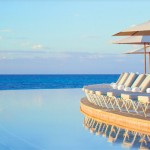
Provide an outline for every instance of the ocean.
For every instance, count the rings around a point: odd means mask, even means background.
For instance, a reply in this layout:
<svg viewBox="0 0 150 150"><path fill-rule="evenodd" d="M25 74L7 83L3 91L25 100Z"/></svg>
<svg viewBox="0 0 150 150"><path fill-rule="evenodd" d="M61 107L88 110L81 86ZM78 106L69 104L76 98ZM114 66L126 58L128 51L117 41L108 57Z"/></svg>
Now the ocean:
<svg viewBox="0 0 150 150"><path fill-rule="evenodd" d="M94 75L0 75L0 90L9 90L34 89L58 89L77 88L81 88L85 85L95 84L106 83L116 82L119 76L119 74L101 74L97 75L98 74Z"/></svg>

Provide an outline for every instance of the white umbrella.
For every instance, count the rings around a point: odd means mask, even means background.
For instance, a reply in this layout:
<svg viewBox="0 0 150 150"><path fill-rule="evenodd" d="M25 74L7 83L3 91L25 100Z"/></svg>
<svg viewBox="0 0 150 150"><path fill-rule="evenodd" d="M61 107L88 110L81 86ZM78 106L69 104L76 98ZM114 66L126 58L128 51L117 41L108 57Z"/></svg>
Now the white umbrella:
<svg viewBox="0 0 150 150"><path fill-rule="evenodd" d="M131 50L130 51L123 53L126 54L143 54L144 53L144 49L142 48L137 48L139 49ZM149 54L150 52L150 46L147 46L146 49L146 54Z"/></svg>
<svg viewBox="0 0 150 150"><path fill-rule="evenodd" d="M150 44L150 36L131 36L129 37L115 41L112 43L119 44L140 44L144 45L144 49L143 47L144 51L144 71L146 74L146 45Z"/></svg>
<svg viewBox="0 0 150 150"><path fill-rule="evenodd" d="M132 50L125 53L123 54L144 54L144 49L143 48L139 48L139 49ZM147 46L146 49L146 54L148 54L149 56L149 72L150 74L150 46Z"/></svg>
<svg viewBox="0 0 150 150"><path fill-rule="evenodd" d="M115 44L143 44L141 45L146 44L150 44L150 36L130 36L128 37L114 41L112 42Z"/></svg>
<svg viewBox="0 0 150 150"><path fill-rule="evenodd" d="M150 35L150 21L137 25L133 26L126 29L113 35L114 36L137 36L146 35Z"/></svg>

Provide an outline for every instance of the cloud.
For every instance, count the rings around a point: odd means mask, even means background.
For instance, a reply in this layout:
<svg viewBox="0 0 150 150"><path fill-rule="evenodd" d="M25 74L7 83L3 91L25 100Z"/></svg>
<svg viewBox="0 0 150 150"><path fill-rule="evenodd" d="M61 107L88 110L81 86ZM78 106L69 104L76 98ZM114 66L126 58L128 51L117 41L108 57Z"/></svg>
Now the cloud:
<svg viewBox="0 0 150 150"><path fill-rule="evenodd" d="M107 56L97 53L88 53L72 52L53 52L47 49L48 50L44 49L44 50L42 49L37 50L39 51L27 50L6 50L8 51L2 50L0 51L0 55L1 59L3 57L10 59L15 58L41 58L45 59L46 58L57 59L61 59L65 60L70 59L70 60L75 58L81 60L95 60L100 59L105 57ZM40 46L40 45L35 48L41 48L44 46Z"/></svg>
<svg viewBox="0 0 150 150"><path fill-rule="evenodd" d="M70 61L75 59L86 62L84 61L89 61L91 62L99 60L112 60L112 58L116 61L123 61L127 59L126 57L127 57L126 55L122 55L106 54L97 53L77 52L55 52L48 49L40 49L36 50L6 50L1 50L0 52L0 56L1 58L4 57L8 59L13 59L17 58L20 59L24 58L35 59L33 58L46 59L62 60L67 61L65 60L70 60Z"/></svg>
<svg viewBox="0 0 150 150"><path fill-rule="evenodd" d="M78 57L83 60L94 60L101 59L107 56L103 55L105 54L95 53L81 53L83 54L79 53L78 52Z"/></svg>
<svg viewBox="0 0 150 150"><path fill-rule="evenodd" d="M139 72L143 69L142 62L139 61L143 60L139 57L135 57L131 56L127 59L123 58L119 58L118 56L110 54L93 53L67 52L51 52L47 50L32 51L19 51L15 50L17 51L0 51L0 68L8 68L6 69L0 69L2 73L8 72L15 69L16 67L16 71L22 72L27 71L27 73L36 71L38 73L47 73L82 73L88 73L118 73L123 72L125 69L128 73L135 70L135 72ZM15 66L20 66L19 69ZM131 64L135 64L136 65L131 65Z"/></svg>
<svg viewBox="0 0 150 150"><path fill-rule="evenodd" d="M46 49L50 49L50 48L45 46L41 44L34 44L33 46L32 44L32 49L37 50Z"/></svg>
<svg viewBox="0 0 150 150"><path fill-rule="evenodd" d="M43 47L43 45L39 44L35 44L37 45L33 45L32 48L35 49L42 49Z"/></svg>

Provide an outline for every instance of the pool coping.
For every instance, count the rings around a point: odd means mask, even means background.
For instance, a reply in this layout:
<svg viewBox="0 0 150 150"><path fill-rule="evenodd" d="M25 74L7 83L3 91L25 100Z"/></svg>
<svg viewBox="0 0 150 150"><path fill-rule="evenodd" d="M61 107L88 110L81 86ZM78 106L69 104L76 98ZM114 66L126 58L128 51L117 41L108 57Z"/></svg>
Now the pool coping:
<svg viewBox="0 0 150 150"><path fill-rule="evenodd" d="M146 134L150 134L150 117L145 118L144 116L140 116L140 115L122 112L116 110L112 110L104 108L102 108L93 104L88 101L86 97L85 97L81 99L80 104L80 110L83 114L96 120L96 121L103 122L107 124L115 125L115 126L119 127L133 131L134 131Z"/></svg>

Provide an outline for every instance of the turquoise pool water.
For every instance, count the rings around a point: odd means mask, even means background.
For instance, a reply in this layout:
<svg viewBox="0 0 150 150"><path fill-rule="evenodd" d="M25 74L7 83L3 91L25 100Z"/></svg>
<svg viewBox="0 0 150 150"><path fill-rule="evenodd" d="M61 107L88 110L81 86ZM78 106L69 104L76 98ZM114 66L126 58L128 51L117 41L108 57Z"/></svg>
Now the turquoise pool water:
<svg viewBox="0 0 150 150"><path fill-rule="evenodd" d="M118 150L125 149L118 143L113 144L106 141L108 139L102 136L97 136L91 133L83 127L83 122L84 116L80 112L80 100L85 94L79 89L62 89L60 90L57 89L53 90L38 90L0 91L0 150L60 150L101 150L99 149L107 150Z"/></svg>

